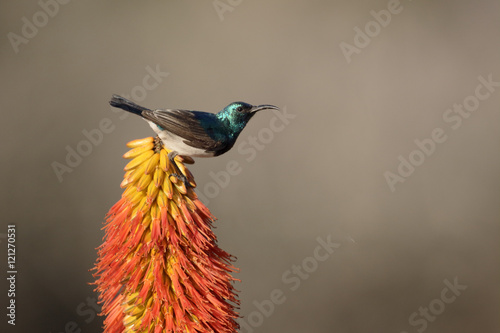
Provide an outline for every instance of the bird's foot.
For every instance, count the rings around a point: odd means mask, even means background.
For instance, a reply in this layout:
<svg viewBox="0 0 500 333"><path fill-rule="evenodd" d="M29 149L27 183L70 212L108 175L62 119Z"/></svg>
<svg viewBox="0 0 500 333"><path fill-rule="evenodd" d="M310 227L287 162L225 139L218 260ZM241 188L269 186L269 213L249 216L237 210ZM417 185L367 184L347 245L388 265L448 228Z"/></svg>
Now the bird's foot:
<svg viewBox="0 0 500 333"><path fill-rule="evenodd" d="M177 172L170 174L183 182L186 188L191 187L192 187L185 175L182 172L178 166L175 160L175 157L178 155L177 152L173 151L167 154L170 161L176 171Z"/></svg>
<svg viewBox="0 0 500 333"><path fill-rule="evenodd" d="M175 164L174 161L175 157L179 154L175 151L170 151L167 156L168 156L169 160L173 163Z"/></svg>
<svg viewBox="0 0 500 333"><path fill-rule="evenodd" d="M176 173L172 173L171 176L173 176L177 179L183 182L186 187L186 188L191 186L187 179L184 175Z"/></svg>

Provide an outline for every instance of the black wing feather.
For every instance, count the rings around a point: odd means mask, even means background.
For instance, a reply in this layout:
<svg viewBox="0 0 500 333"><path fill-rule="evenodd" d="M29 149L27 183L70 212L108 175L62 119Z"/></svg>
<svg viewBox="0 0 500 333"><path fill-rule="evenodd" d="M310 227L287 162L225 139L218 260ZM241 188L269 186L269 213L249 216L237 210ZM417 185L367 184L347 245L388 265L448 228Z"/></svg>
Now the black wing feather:
<svg viewBox="0 0 500 333"><path fill-rule="evenodd" d="M216 123L216 116L210 113L177 109L166 109L164 110L146 110L142 112L142 116L146 119L151 121L160 126L167 131L183 138L185 143L193 147L204 149L208 151L217 151L223 149L225 145L224 140L220 140L215 139L215 134L211 127L203 128L200 124L198 117L203 118Z"/></svg>

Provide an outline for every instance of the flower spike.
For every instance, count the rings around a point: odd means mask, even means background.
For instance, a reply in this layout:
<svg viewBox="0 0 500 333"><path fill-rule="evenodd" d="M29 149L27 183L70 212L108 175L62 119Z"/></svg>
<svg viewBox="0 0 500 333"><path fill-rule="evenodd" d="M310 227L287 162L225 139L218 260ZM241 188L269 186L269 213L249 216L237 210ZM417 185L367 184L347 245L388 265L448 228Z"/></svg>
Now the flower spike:
<svg viewBox="0 0 500 333"><path fill-rule="evenodd" d="M238 314L235 310L239 305L232 283L237 280L230 274L238 270L230 264L235 258L219 248L211 226L214 218L208 209L198 198L194 190L196 186L193 176L185 165L195 163L190 157L176 156L175 162L185 178L186 184L174 174L167 156L170 150L163 146L160 139L149 137L132 141L126 145L132 149L123 156L131 160L125 167L126 172L121 185L124 189L121 199L111 208L106 217L104 242L98 249L98 257L94 269L95 283L104 316L104 333L141 332L212 332L223 333L236 332L239 327L236 321Z"/></svg>

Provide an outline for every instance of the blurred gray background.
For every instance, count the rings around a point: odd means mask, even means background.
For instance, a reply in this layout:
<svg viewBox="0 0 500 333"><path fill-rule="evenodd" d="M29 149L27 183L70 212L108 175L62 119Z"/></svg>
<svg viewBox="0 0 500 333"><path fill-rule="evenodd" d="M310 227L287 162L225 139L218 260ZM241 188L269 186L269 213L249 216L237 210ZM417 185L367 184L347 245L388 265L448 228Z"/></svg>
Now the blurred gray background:
<svg viewBox="0 0 500 333"><path fill-rule="evenodd" d="M481 86L481 78L500 83L499 1L388 1L174 1L73 1L55 6L53 2L1 2L0 7L1 47L0 51L1 131L1 267L6 271L6 224L17 224L17 319L15 328L6 324L7 284L1 282L2 326L17 332L101 332L102 318L95 316L91 269L103 236L102 223L107 210L120 198L126 142L154 134L143 120L112 110L107 103L113 93L123 94L150 108L183 108L215 112L237 99L254 104L274 104L287 111L286 121L271 112L262 112L250 122L232 151L215 159L198 159L191 168L206 203L217 218L216 231L220 247L238 257L240 311L243 317L242 332L499 332L500 181L499 124L500 86ZM388 171L395 180L402 158L420 165L390 186L386 178ZM226 183L218 186L214 177L235 160L240 168ZM96 133L104 120L108 130L90 144L84 133ZM459 113L447 110L465 102L476 111ZM67 164L68 150L80 150L86 155ZM420 152L415 141L426 142L430 155ZM328 254L318 239L336 243ZM429 143L435 129L442 143ZM274 305L272 292L282 295ZM66 167L57 175L53 165ZM477 88L482 100L474 97Z"/></svg>

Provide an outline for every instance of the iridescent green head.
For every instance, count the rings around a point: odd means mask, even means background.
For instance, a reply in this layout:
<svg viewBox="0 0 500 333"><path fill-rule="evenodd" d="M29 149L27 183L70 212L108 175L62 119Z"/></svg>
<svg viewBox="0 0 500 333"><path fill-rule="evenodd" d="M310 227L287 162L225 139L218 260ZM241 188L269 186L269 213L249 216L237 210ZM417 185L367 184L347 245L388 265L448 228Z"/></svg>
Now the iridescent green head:
<svg viewBox="0 0 500 333"><path fill-rule="evenodd" d="M254 106L250 104L242 102L233 102L227 106L216 115L221 120L228 123L229 127L236 132L241 132L248 122L255 114L257 112L266 109L274 109L278 110L279 108L275 106L271 105L264 105Z"/></svg>

